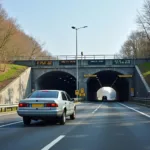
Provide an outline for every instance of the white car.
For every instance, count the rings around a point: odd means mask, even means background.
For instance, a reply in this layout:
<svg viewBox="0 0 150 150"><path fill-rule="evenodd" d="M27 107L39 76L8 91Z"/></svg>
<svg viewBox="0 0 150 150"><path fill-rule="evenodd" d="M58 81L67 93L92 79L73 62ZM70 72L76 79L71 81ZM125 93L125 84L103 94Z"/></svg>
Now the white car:
<svg viewBox="0 0 150 150"><path fill-rule="evenodd" d="M55 119L57 118L61 125L65 124L66 120L66 117L70 116L70 119L75 119L76 106L74 103L73 99L71 99L69 95L64 91L58 90L38 90L36 91L35 91L27 98L20 101L19 104L17 112L19 116L23 117L23 121L25 125L29 125L31 122L31 120L51 120L55 118Z"/></svg>

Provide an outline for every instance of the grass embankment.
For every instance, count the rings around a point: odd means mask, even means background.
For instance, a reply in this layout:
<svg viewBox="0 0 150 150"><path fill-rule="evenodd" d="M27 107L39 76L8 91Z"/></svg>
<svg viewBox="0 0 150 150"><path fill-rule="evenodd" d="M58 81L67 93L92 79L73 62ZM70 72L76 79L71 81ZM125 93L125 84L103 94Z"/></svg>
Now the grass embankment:
<svg viewBox="0 0 150 150"><path fill-rule="evenodd" d="M4 88L6 86L16 78L26 69L28 68L25 66L16 65L12 64L7 64L5 70L6 71L1 71L0 69L0 90ZM2 69L4 66L5 65L1 65Z"/></svg>
<svg viewBox="0 0 150 150"><path fill-rule="evenodd" d="M138 65L138 66L140 70L143 75L143 76L145 79L145 80L148 84L150 87L150 63L148 62L146 63L145 63Z"/></svg>

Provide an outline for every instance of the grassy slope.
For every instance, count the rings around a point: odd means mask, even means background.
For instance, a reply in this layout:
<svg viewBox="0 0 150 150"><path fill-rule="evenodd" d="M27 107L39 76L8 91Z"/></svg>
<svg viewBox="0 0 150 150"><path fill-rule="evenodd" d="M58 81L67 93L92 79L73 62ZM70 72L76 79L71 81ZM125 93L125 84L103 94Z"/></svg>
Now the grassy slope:
<svg viewBox="0 0 150 150"><path fill-rule="evenodd" d="M148 63L144 63L139 65L138 66L145 79L149 86L150 86L150 63L146 62Z"/></svg>
<svg viewBox="0 0 150 150"><path fill-rule="evenodd" d="M16 65L12 64L8 64L6 67L6 71L4 72L0 72L0 90L6 86L17 77L28 67L24 66Z"/></svg>

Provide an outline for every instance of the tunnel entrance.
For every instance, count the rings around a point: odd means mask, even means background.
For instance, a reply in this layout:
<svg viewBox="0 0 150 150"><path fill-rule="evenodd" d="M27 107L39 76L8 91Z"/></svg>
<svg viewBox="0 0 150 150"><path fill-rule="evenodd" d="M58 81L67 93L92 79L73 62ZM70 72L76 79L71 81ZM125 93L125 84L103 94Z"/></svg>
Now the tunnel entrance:
<svg viewBox="0 0 150 150"><path fill-rule="evenodd" d="M128 101L129 99L129 84L128 79L124 78L120 78L117 76L122 74L121 73L114 71L108 70L110 71L101 71L97 73L94 74L97 75L97 78L89 78L87 81L87 98L89 101L93 101L98 100L97 96L97 92L100 88L105 87L112 87L116 92L116 100L119 101Z"/></svg>
<svg viewBox="0 0 150 150"><path fill-rule="evenodd" d="M70 74L62 71L54 71L46 73L37 79L36 84L36 89L39 90L47 89L48 90L62 90L67 92L72 98L75 97L76 82L76 78Z"/></svg>
<svg viewBox="0 0 150 150"><path fill-rule="evenodd" d="M103 100L103 96L106 96L108 101L115 101L117 97L116 91L112 88L110 87L104 87L100 88L97 92L97 100L102 101Z"/></svg>

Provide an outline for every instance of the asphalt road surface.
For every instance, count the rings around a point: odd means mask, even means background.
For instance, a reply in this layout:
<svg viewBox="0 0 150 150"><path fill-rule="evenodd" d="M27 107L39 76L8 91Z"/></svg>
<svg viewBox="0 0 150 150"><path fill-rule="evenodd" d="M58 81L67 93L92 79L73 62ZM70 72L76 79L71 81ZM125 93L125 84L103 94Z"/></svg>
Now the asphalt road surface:
<svg viewBox="0 0 150 150"><path fill-rule="evenodd" d="M125 103L108 103L104 102L102 103L82 103L77 106L77 116L76 120L70 120L68 119L65 125L53 124L47 123L42 121L36 122L32 122L31 126L27 127L24 126L21 117L14 113L12 114L0 114L0 150L63 150L150 150L150 109L143 106L139 106L135 104Z"/></svg>

